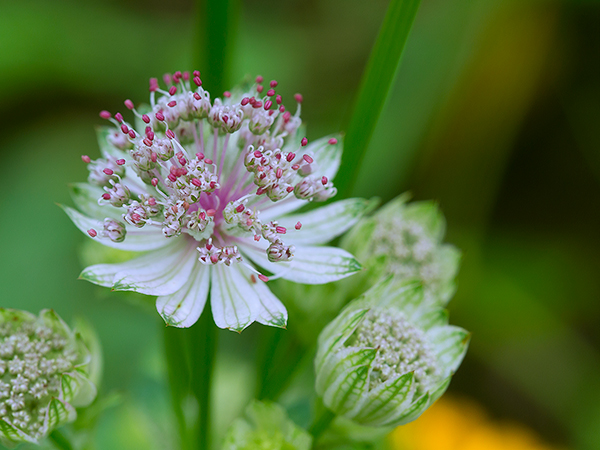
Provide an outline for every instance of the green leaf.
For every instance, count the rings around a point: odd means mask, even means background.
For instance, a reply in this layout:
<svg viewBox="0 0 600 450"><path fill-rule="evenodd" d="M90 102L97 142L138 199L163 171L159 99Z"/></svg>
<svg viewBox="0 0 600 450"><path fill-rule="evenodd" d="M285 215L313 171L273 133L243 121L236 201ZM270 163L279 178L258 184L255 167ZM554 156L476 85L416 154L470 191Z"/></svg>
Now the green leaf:
<svg viewBox="0 0 600 450"><path fill-rule="evenodd" d="M340 170L343 176L335 180L341 197L347 197L351 194L360 166L378 120L387 98L415 17L421 0L391 0L385 18L362 79L353 114L350 120L346 137L345 151Z"/></svg>

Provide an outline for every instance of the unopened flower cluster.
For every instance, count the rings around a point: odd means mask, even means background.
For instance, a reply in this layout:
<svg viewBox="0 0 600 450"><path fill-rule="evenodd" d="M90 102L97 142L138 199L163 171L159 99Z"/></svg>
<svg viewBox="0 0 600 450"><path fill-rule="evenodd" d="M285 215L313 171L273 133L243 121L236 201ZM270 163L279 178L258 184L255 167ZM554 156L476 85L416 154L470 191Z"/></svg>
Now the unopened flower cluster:
<svg viewBox="0 0 600 450"><path fill-rule="evenodd" d="M95 389L86 378L86 367L90 356L87 350L69 328L51 311L45 310L37 317L25 312L14 310L0 309L0 419L3 423L0 429L0 440L12 442L26 441L35 442L46 435L56 426L74 419L75 411L71 403L74 399L78 406L91 401L95 394ZM85 390L85 398L76 399L77 395Z"/></svg>
<svg viewBox="0 0 600 450"><path fill-rule="evenodd" d="M285 308L263 283L274 277L312 284L329 282L355 273L361 267L347 251L331 247L313 247L327 242L353 225L361 216L354 208L343 217L344 226L320 233L339 207L329 205L319 214L289 214L311 201L326 201L337 192L331 181L336 174L341 158L341 139L333 136L310 143L301 134L300 106L303 96L294 95L295 113L287 109L274 81L265 85L262 76L246 88L233 90L214 100L203 87L199 72L166 74L163 89L155 78L150 80L150 105L136 107L130 99L124 103L136 120L129 121L120 113L101 112L101 117L111 122L112 127L102 129L98 135L103 157L95 161L85 154L82 158L90 170L88 183L74 186L74 199L82 212L64 208L78 227L100 243L125 250L150 252L127 263L93 266L85 270L80 277L104 286L158 296L157 308L167 324L188 327L197 320L207 300L209 285L213 315L218 326L240 331L254 321L284 327L287 317Z"/></svg>
<svg viewBox="0 0 600 450"><path fill-rule="evenodd" d="M325 405L337 414L369 426L395 426L415 420L429 406L444 393L454 372L460 364L468 346L469 334L463 329L448 325L447 316L439 306L424 301L423 287L417 282L399 284L388 277L359 298L350 303L323 331L319 337L317 356L315 360L317 393L322 397Z"/></svg>

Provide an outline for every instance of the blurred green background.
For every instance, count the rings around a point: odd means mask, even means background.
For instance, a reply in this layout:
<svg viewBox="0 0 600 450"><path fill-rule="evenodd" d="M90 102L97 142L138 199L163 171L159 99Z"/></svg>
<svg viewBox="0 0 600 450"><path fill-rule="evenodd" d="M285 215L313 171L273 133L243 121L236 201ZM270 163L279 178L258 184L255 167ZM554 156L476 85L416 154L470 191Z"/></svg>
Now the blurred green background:
<svg viewBox="0 0 600 450"><path fill-rule="evenodd" d="M549 443L574 449L600 449L600 92L600 5L595 1L487 0L423 0L392 90L359 175L354 194L388 200L409 189L416 199L437 199L448 220L448 240L464 250L458 293L449 306L452 322L474 332L470 350L449 391L478 400L497 418L514 420L532 428ZM99 156L94 131L100 109L122 110L122 100L146 101L148 77L191 68L199 47L194 24L196 10L192 0L146 1L6 0L0 3L0 154L2 158L0 242L0 306L36 311L51 307L68 320L81 315L93 323L103 343L105 362L103 392L121 391L123 400L102 417L94 438L99 449L170 449L174 425L170 422L162 354L162 324L151 300L113 292L76 280L82 265L82 236L55 203L69 203L67 183L84 180L87 172L79 155ZM360 78L387 6L387 0L241 0L237 34L232 38L231 83L248 74L278 79L284 97L300 91L304 96L303 115L310 140L341 129L347 120ZM247 402L253 381L252 346L236 334L220 332L222 356L217 365L217 433L221 433Z"/></svg>

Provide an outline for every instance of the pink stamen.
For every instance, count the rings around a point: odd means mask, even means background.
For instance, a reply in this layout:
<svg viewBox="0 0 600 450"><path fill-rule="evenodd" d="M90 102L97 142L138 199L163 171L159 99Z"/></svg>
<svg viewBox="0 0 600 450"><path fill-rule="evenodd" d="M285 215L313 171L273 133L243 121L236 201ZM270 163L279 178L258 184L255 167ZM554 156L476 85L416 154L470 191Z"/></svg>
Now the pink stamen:
<svg viewBox="0 0 600 450"><path fill-rule="evenodd" d="M260 108L262 106L262 102L260 101L256 101L252 106L256 109Z"/></svg>
<svg viewBox="0 0 600 450"><path fill-rule="evenodd" d="M287 154L286 160L289 162L290 162L294 160L296 156L295 153L291 152Z"/></svg>
<svg viewBox="0 0 600 450"><path fill-rule="evenodd" d="M116 159L116 164L119 165L124 165L126 161L124 160L126 159L118 159L117 161Z"/></svg>
<svg viewBox="0 0 600 450"><path fill-rule="evenodd" d="M219 259L219 255L217 254L212 254L210 257L211 262L214 264L216 264L217 263Z"/></svg>
<svg viewBox="0 0 600 450"><path fill-rule="evenodd" d="M231 93L229 91L225 91L223 94L224 97L229 98L231 97Z"/></svg>
<svg viewBox="0 0 600 450"><path fill-rule="evenodd" d="M159 181L158 178L153 178L151 181L152 186L156 187Z"/></svg>
<svg viewBox="0 0 600 450"><path fill-rule="evenodd" d="M145 138L143 141L143 142L147 147L151 147L153 145L151 140L149 138Z"/></svg>
<svg viewBox="0 0 600 450"><path fill-rule="evenodd" d="M276 98L276 103L279 105L283 104L282 103L282 99L281 95L277 95Z"/></svg>
<svg viewBox="0 0 600 450"><path fill-rule="evenodd" d="M200 77L200 72L198 70L194 70L193 72L193 76L196 77Z"/></svg>
<svg viewBox="0 0 600 450"><path fill-rule="evenodd" d="M327 184L328 180L328 178L324 176L323 176L321 180L322 184L325 185Z"/></svg>
<svg viewBox="0 0 600 450"><path fill-rule="evenodd" d="M103 172L107 175L112 176L114 174L113 170L109 169L111 168L106 168L102 170L104 171Z"/></svg>
<svg viewBox="0 0 600 450"><path fill-rule="evenodd" d="M165 117L164 116L161 112L157 112L155 115L156 119L159 121L164 121Z"/></svg>
<svg viewBox="0 0 600 450"><path fill-rule="evenodd" d="M88 229L90 230L87 230L87 232L89 235L89 236L93 238L97 236L97 234L96 230L92 229Z"/></svg>
<svg viewBox="0 0 600 450"><path fill-rule="evenodd" d="M259 235L254 235L254 240L258 242L259 241L260 241L261 236Z"/></svg>
<svg viewBox="0 0 600 450"><path fill-rule="evenodd" d="M132 220L136 222L140 220L141 218L140 214L134 213L132 214L131 215Z"/></svg>
<svg viewBox="0 0 600 450"><path fill-rule="evenodd" d="M290 167L294 170L298 170L299 168L299 164L295 164Z"/></svg>
<svg viewBox="0 0 600 450"><path fill-rule="evenodd" d="M144 114L143 116L142 114L142 119L146 124L150 123L150 119L148 115Z"/></svg>
<svg viewBox="0 0 600 450"><path fill-rule="evenodd" d="M291 118L291 113L288 111L286 111L283 115L283 119L285 123L288 123Z"/></svg>
<svg viewBox="0 0 600 450"><path fill-rule="evenodd" d="M254 284L258 281L257 280L254 274L251 274L250 277L251 282Z"/></svg>
<svg viewBox="0 0 600 450"><path fill-rule="evenodd" d="M278 178L278 179L282 177L283 171L281 168L278 168L276 171L276 178Z"/></svg>
<svg viewBox="0 0 600 450"><path fill-rule="evenodd" d="M152 197L151 196L148 200L148 204L152 206L156 205L156 200Z"/></svg>
<svg viewBox="0 0 600 450"><path fill-rule="evenodd" d="M195 154L198 160L200 160L204 159L205 155L203 153L199 152Z"/></svg>
<svg viewBox="0 0 600 450"><path fill-rule="evenodd" d="M309 164L313 163L314 161L314 159L310 156L306 154L304 156L303 154L303 159Z"/></svg>
<svg viewBox="0 0 600 450"><path fill-rule="evenodd" d="M294 190L294 187L292 186L288 186L286 189L287 192L290 193Z"/></svg>
<svg viewBox="0 0 600 450"><path fill-rule="evenodd" d="M104 119L110 119L112 116L110 112L105 110L104 110L99 113L99 116Z"/></svg>
<svg viewBox="0 0 600 450"><path fill-rule="evenodd" d="M259 75L259 76L256 77L256 83L260 84L261 83L262 83L264 79L263 77Z"/></svg>
<svg viewBox="0 0 600 450"><path fill-rule="evenodd" d="M262 93L262 92L264 89L265 88L261 85L260 85L258 86L257 87L257 91L258 93Z"/></svg>
<svg viewBox="0 0 600 450"><path fill-rule="evenodd" d="M256 192L256 195L261 195L266 191L263 188L259 187Z"/></svg>
<svg viewBox="0 0 600 450"><path fill-rule="evenodd" d="M286 112L285 111L285 109L284 105L282 105L279 107L279 111L282 113Z"/></svg>
<svg viewBox="0 0 600 450"><path fill-rule="evenodd" d="M264 108L265 110L269 110L271 107L273 103L271 100L267 100L264 104Z"/></svg>
<svg viewBox="0 0 600 450"><path fill-rule="evenodd" d="M332 145L338 144L336 143L338 142L336 138L332 138L330 139L329 139L328 143Z"/></svg>
<svg viewBox="0 0 600 450"><path fill-rule="evenodd" d="M259 273L258 277L261 281L266 282L270 281L269 280L269 278L264 275L260 274Z"/></svg>
<svg viewBox="0 0 600 450"><path fill-rule="evenodd" d="M277 226L276 228L276 232L280 234L286 234L286 228L281 226Z"/></svg>
<svg viewBox="0 0 600 450"><path fill-rule="evenodd" d="M301 146L306 146L308 144L308 140L305 136L301 141Z"/></svg>
<svg viewBox="0 0 600 450"><path fill-rule="evenodd" d="M300 94L298 93L294 95L294 100L295 98L296 102L301 103L303 102L303 96Z"/></svg>
<svg viewBox="0 0 600 450"><path fill-rule="evenodd" d="M129 99L128 99L124 101L125 106L130 110L132 110L134 109L134 105L132 101Z"/></svg>
<svg viewBox="0 0 600 450"><path fill-rule="evenodd" d="M249 103L250 99L248 97L244 97L241 102L242 107L243 106L245 106Z"/></svg>
<svg viewBox="0 0 600 450"><path fill-rule="evenodd" d="M197 187L201 187L202 185L201 181L197 178L193 178L191 182L192 182L193 185Z"/></svg>
<svg viewBox="0 0 600 450"><path fill-rule="evenodd" d="M89 163L91 162L91 158L87 155L82 155L81 158L84 163Z"/></svg>
<svg viewBox="0 0 600 450"><path fill-rule="evenodd" d="M301 222L297 222L296 226L295 224L295 229L298 230L300 230L302 226L302 223Z"/></svg>
<svg viewBox="0 0 600 450"><path fill-rule="evenodd" d="M184 81L188 81L190 79L190 75L189 71L184 71L183 76Z"/></svg>
<svg viewBox="0 0 600 450"><path fill-rule="evenodd" d="M167 104L169 107L173 107L176 106L177 102L173 100L174 101L172 101Z"/></svg>
<svg viewBox="0 0 600 450"><path fill-rule="evenodd" d="M199 76L195 76L193 79L193 81L198 87L202 86L202 82Z"/></svg>
<svg viewBox="0 0 600 450"><path fill-rule="evenodd" d="M262 154L259 150L257 150L254 152L254 156L257 158L262 158L263 155Z"/></svg>
<svg viewBox="0 0 600 450"><path fill-rule="evenodd" d="M214 217L216 213L215 209L209 209L206 211L206 215L209 217Z"/></svg>
<svg viewBox="0 0 600 450"><path fill-rule="evenodd" d="M245 208L243 204L239 204L241 205L239 205L234 209L239 213L241 213Z"/></svg>
<svg viewBox="0 0 600 450"><path fill-rule="evenodd" d="M275 91L274 89L270 89L268 90L266 95L270 97L275 95Z"/></svg>
<svg viewBox="0 0 600 450"><path fill-rule="evenodd" d="M170 139L174 139L175 137L175 135L173 131L169 129L165 133L166 137L168 137Z"/></svg>
<svg viewBox="0 0 600 450"><path fill-rule="evenodd" d="M149 90L150 92L154 92L158 90L159 86L158 87L158 82L157 78L150 78L149 83Z"/></svg>
<svg viewBox="0 0 600 450"><path fill-rule="evenodd" d="M196 92L193 95L196 100L200 100L201 98L200 94Z"/></svg>
<svg viewBox="0 0 600 450"><path fill-rule="evenodd" d="M129 137L132 139L134 139L136 136L136 134L134 130L132 129L130 129L128 133Z"/></svg>
<svg viewBox="0 0 600 450"><path fill-rule="evenodd" d="M210 165L214 163L213 162L212 159L207 158L206 160L205 158L205 163Z"/></svg>
<svg viewBox="0 0 600 450"><path fill-rule="evenodd" d="M172 182L175 182L177 177L172 173L170 174L169 174L167 178Z"/></svg>
<svg viewBox="0 0 600 450"><path fill-rule="evenodd" d="M104 193L102 196L103 199L106 200L110 200L111 197L109 193Z"/></svg>
<svg viewBox="0 0 600 450"><path fill-rule="evenodd" d="M122 113L117 113L115 114L115 118L119 123L123 122L123 118L121 114Z"/></svg>
<svg viewBox="0 0 600 450"><path fill-rule="evenodd" d="M278 84L279 83L275 80L272 80L270 83L270 87L273 88L277 86Z"/></svg>

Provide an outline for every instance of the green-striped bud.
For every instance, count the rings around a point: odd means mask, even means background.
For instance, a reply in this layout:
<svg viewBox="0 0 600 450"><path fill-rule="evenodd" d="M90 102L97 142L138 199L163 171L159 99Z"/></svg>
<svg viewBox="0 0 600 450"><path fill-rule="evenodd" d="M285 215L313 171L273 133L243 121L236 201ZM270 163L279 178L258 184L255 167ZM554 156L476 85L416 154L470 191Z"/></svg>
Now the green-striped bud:
<svg viewBox="0 0 600 450"><path fill-rule="evenodd" d="M444 393L453 374L462 361L468 345L469 333L460 328L448 325L447 313L437 305L423 301L423 289L420 283L394 283L388 278L351 303L323 331L319 337L317 354L315 362L316 374L316 391L322 398L325 405L335 413L364 425L379 427L400 425L416 419L438 398Z"/></svg>
<svg viewBox="0 0 600 450"><path fill-rule="evenodd" d="M92 368L91 355L79 333L73 332L52 310L43 310L39 317L24 311L0 308L0 441L6 444L21 442L31 442L36 443L56 428L75 419L76 415L75 407L86 406L96 397L96 387L89 379Z"/></svg>

